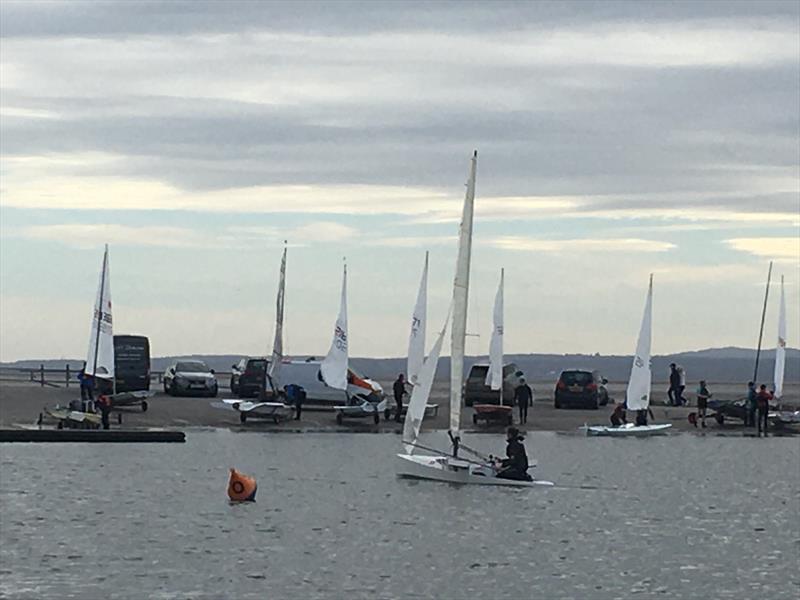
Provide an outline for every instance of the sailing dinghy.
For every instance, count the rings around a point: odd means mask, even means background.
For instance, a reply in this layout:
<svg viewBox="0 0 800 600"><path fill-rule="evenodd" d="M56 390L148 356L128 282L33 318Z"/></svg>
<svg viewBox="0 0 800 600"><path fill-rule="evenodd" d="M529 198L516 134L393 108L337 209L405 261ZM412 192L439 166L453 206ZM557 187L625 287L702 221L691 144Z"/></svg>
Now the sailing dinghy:
<svg viewBox="0 0 800 600"><path fill-rule="evenodd" d="M241 423L245 423L249 418L273 420L277 424L282 420L289 418L293 411L293 407L278 400L280 385L280 370L283 359L283 335L284 309L287 252L285 246L281 262L278 293L276 303L276 320L272 354L268 369L265 375L265 389L267 382L271 386L273 401L267 401L255 402L236 399L226 399L222 401L223 405L228 406L239 412Z"/></svg>
<svg viewBox="0 0 800 600"><path fill-rule="evenodd" d="M437 452L432 455L421 455L413 453L416 448L423 448L417 442L421 425L437 366L442 344L450 317L450 313L428 357L423 363L409 403L403 434L404 452L397 455L399 476L404 477L439 481L451 483L522 487L553 486L552 482L534 480L528 481L505 479L497 477L498 469L493 461L469 449L460 442L460 413L462 398L463 367L466 331L467 301L468 297L477 156L476 151L472 158L460 229L458 254L452 304L450 410L450 426L449 435L453 446L451 454ZM459 457L459 449L471 453L477 460Z"/></svg>
<svg viewBox="0 0 800 600"><path fill-rule="evenodd" d="M371 417L376 425L380 422L380 415L386 408L386 400L383 394L371 393L367 398L348 394L348 383L365 384L361 387L369 387L366 383L360 380L349 369L348 333L347 316L347 269L344 265L340 309L334 329L334 334L328 353L320 366L320 376L327 387L343 391L348 403L344 405L338 405L333 407L336 414L336 421L338 425L342 425L344 419L361 419Z"/></svg>
<svg viewBox="0 0 800 600"><path fill-rule="evenodd" d="M647 295L644 312L632 366L626 394L627 409L629 413L642 410L647 411L649 407L650 393L652 377L651 364L652 312L653 283L651 274ZM645 437L653 435L664 434L673 425L669 424L659 424L637 425L633 423L626 423L619 427L603 426L591 426L586 428L587 435L621 437Z"/></svg>

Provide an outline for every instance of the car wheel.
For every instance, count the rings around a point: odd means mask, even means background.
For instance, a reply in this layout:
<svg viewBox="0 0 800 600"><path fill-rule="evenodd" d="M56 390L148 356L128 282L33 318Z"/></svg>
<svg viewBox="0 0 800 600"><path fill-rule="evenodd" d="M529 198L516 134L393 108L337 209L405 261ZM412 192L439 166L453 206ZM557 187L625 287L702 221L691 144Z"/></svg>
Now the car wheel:
<svg viewBox="0 0 800 600"><path fill-rule="evenodd" d="M337 425L342 425L343 421L343 416L341 412L337 412L336 417L336 421Z"/></svg>
<svg viewBox="0 0 800 600"><path fill-rule="evenodd" d="M600 405L599 398L595 396L592 407L592 410L599 410Z"/></svg>
<svg viewBox="0 0 800 600"><path fill-rule="evenodd" d="M391 416L391 412L390 409L385 409L384 413L384 417L386 421L390 420Z"/></svg>
<svg viewBox="0 0 800 600"><path fill-rule="evenodd" d="M142 412L147 412L149 406L147 401L146 400L142 400L141 405Z"/></svg>
<svg viewBox="0 0 800 600"><path fill-rule="evenodd" d="M163 381L163 385L164 393L168 395L170 394L170 393L168 385L167 380L165 380Z"/></svg>
<svg viewBox="0 0 800 600"><path fill-rule="evenodd" d="M507 416L506 423L509 426L513 425L513 415L510 414Z"/></svg>
<svg viewBox="0 0 800 600"><path fill-rule="evenodd" d="M247 417L246 413L242 412L240 412L240 422L242 423L246 423Z"/></svg>
<svg viewBox="0 0 800 600"><path fill-rule="evenodd" d="M718 413L715 415L715 419L718 425L723 425L724 423L724 415Z"/></svg>
<svg viewBox="0 0 800 600"><path fill-rule="evenodd" d="M376 411L375 410L373 417L374 424L379 424L379 413Z"/></svg>
<svg viewBox="0 0 800 600"><path fill-rule="evenodd" d="M473 414L472 417L473 424L477 425L478 421L478 417L477 414Z"/></svg>
<svg viewBox="0 0 800 600"><path fill-rule="evenodd" d="M214 388L213 388L209 394L209 397L215 398L218 394L218 388L216 387Z"/></svg>
<svg viewBox="0 0 800 600"><path fill-rule="evenodd" d="M561 409L562 407L561 403L557 395L556 394L554 401L554 407L557 409Z"/></svg>
<svg viewBox="0 0 800 600"><path fill-rule="evenodd" d="M178 395L178 389L176 384L174 380L173 380L170 385L170 392L169 390L170 395L177 397Z"/></svg>

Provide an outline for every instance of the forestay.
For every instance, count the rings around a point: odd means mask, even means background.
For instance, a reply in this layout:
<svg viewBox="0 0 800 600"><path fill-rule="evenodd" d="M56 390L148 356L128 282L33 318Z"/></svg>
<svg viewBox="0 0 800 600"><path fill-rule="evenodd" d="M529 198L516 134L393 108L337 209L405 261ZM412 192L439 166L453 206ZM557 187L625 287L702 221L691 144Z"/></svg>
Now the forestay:
<svg viewBox="0 0 800 600"><path fill-rule="evenodd" d="M774 396L781 399L784 380L785 363L786 353L786 340L787 336L785 295L784 286L784 279L782 275L781 280L781 291L779 307L778 336L776 348L776 352L774 376Z"/></svg>
<svg viewBox="0 0 800 600"><path fill-rule="evenodd" d="M495 300L493 314L493 328L489 352L489 368L485 383L494 391L501 390L503 381L503 358L504 312L504 269L501 269L501 274L500 281ZM501 393L501 404L502 402L502 391Z"/></svg>
<svg viewBox="0 0 800 600"><path fill-rule="evenodd" d="M411 454L417 440L437 368L443 342L450 317L450 313L448 313L445 323L419 373L417 382L413 389L407 409L403 432L403 440L407 453Z"/></svg>
<svg viewBox="0 0 800 600"><path fill-rule="evenodd" d="M343 275L340 309L335 326L332 343L328 352L320 367L321 377L330 388L347 390L348 351L347 306L347 273L345 264Z"/></svg>
<svg viewBox="0 0 800 600"><path fill-rule="evenodd" d="M114 366L114 353L112 307L110 287L108 245L106 245L103 260L91 327L88 352L85 369L85 373L104 379L113 379L115 371Z"/></svg>
<svg viewBox="0 0 800 600"><path fill-rule="evenodd" d="M450 422L450 433L453 438L459 438L465 346L472 236L477 156L476 150L471 160L471 166L464 203L459 235L459 243L453 294L453 322L451 334Z"/></svg>
<svg viewBox="0 0 800 600"><path fill-rule="evenodd" d="M646 302L635 354L633 361L630 378L628 383L626 396L628 410L643 410L648 408L651 384L651 336L653 283L651 274L647 295Z"/></svg>
<svg viewBox="0 0 800 600"><path fill-rule="evenodd" d="M420 371L423 365L424 359L426 332L427 306L428 253L426 252L423 272L412 317L408 348L407 369L408 381L413 385L417 384Z"/></svg>
<svg viewBox="0 0 800 600"><path fill-rule="evenodd" d="M281 263L279 285L276 303L276 314L275 333L271 358L268 374L275 389L280 389L279 381L281 365L283 358L283 334L285 287L286 264L287 258L287 248L284 247Z"/></svg>

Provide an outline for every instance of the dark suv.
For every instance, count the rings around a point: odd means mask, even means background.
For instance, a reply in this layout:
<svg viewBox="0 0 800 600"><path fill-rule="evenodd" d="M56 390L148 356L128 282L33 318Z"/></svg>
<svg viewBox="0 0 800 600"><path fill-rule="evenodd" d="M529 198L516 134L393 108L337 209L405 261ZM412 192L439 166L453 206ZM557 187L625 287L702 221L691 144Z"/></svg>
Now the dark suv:
<svg viewBox="0 0 800 600"><path fill-rule="evenodd" d="M489 364L473 364L464 384L463 395L465 406L471 407L476 404L499 404L500 398L500 390L494 391L485 383L489 368ZM503 368L503 404L512 405L516 387L519 386L519 380L525 376L514 363L506 363Z"/></svg>
<svg viewBox="0 0 800 600"><path fill-rule="evenodd" d="M262 388L265 376L265 370L268 364L268 360L263 357L251 357L241 359L238 363L232 366L230 385L231 392L239 397L254 396L258 396Z"/></svg>
<svg viewBox="0 0 800 600"><path fill-rule="evenodd" d="M608 395L605 390L604 381L600 379L596 372L585 370L566 370L561 372L555 388L554 399L554 405L557 409L569 406L578 406L596 409L608 403Z"/></svg>

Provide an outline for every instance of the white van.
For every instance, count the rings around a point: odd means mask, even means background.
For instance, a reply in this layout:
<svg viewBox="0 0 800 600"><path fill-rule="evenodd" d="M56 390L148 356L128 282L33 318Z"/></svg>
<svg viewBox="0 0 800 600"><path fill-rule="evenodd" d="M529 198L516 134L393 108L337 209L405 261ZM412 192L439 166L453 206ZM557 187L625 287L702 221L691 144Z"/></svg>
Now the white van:
<svg viewBox="0 0 800 600"><path fill-rule="evenodd" d="M280 386L295 384L301 386L305 389L307 402L312 403L330 405L345 405L360 404L365 401L375 404L383 402L384 394L382 386L378 383L357 373L352 369L348 369L348 386L347 391L332 388L327 386L323 380L320 371L321 361L313 359L305 360L284 360L281 366L280 375Z"/></svg>

